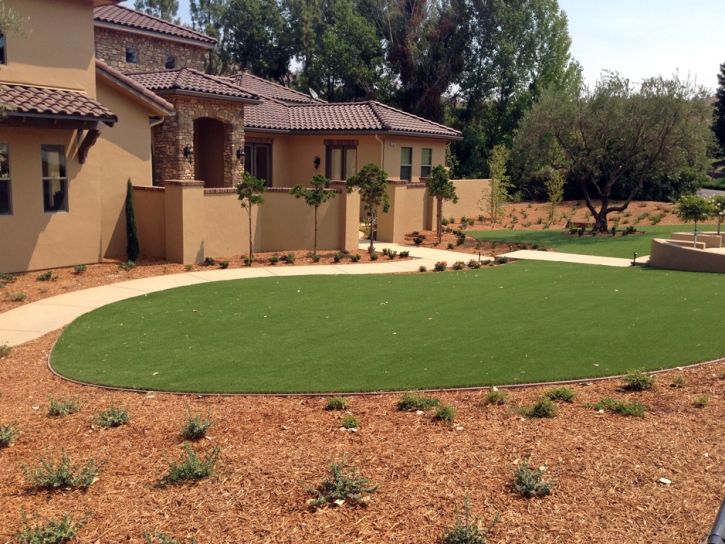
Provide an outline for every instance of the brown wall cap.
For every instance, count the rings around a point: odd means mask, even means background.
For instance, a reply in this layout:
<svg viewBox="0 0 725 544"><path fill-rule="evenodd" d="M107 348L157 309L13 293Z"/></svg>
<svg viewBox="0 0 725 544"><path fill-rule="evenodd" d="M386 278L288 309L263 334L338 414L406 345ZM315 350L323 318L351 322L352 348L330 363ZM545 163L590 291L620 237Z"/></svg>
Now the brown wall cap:
<svg viewBox="0 0 725 544"><path fill-rule="evenodd" d="M136 191L158 192L164 192L165 188L163 187L151 186L133 186L133 190Z"/></svg>
<svg viewBox="0 0 725 544"><path fill-rule="evenodd" d="M184 180L164 180L164 186L171 186L194 187L204 187L204 181L188 180L190 181Z"/></svg>

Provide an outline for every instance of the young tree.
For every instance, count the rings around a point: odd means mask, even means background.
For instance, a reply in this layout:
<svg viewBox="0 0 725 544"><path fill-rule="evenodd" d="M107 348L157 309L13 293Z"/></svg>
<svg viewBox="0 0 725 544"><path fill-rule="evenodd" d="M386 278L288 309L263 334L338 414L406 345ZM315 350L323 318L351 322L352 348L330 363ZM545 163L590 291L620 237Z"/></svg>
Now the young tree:
<svg viewBox="0 0 725 544"><path fill-rule="evenodd" d="M442 207L444 199L455 203L459 202L456 194L454 185L450 180L449 171L439 164L433 168L426 181L428 193L437 200L437 217L436 226L438 239L439 243L442 239Z"/></svg>
<svg viewBox="0 0 725 544"><path fill-rule="evenodd" d="M725 216L725 195L716 195L710 200L712 201L714 214L717 220L717 234L720 235L721 233L721 224Z"/></svg>
<svg viewBox="0 0 725 544"><path fill-rule="evenodd" d="M562 202L564 194L564 189L565 179L559 170L553 170L545 183L550 204L550 207L548 217L550 222L554 220L557 206Z"/></svg>
<svg viewBox="0 0 725 544"><path fill-rule="evenodd" d="M249 256L250 260L254 259L252 219L252 207L263 205L264 201L263 194L267 189L265 180L254 178L252 175L245 171L242 176L242 181L235 186L238 198L241 202L241 206L247 210L249 223Z"/></svg>
<svg viewBox="0 0 725 544"><path fill-rule="evenodd" d="M134 6L136 10L142 11L150 15L164 19L180 26L181 22L177 16L179 7L179 0L136 0Z"/></svg>
<svg viewBox="0 0 725 544"><path fill-rule="evenodd" d="M548 167L565 172L568 178L576 182L595 221L595 229L602 233L608 230L607 219L608 213L624 211L646 185L661 183L668 176L676 176L688 172L696 177L708 170L707 152L714 140L710 126L713 108L705 101L706 91L674 76L671 80L660 77L645 79L637 90L616 73L608 73L591 89L582 86L570 91L545 92L524 118L516 137L515 148L522 170L536 172ZM627 196L621 205L609 207L615 190L626 192ZM601 201L598 210L593 200Z"/></svg>
<svg viewBox="0 0 725 544"><path fill-rule="evenodd" d="M501 213L503 203L509 199L508 189L511 187L510 178L507 172L507 163L509 159L510 153L506 147L502 145L498 145L493 148L489 162L490 179L488 187L483 189L481 200L479 200L479 208L489 213L491 221L491 228L493 228L495 220Z"/></svg>
<svg viewBox="0 0 725 544"><path fill-rule="evenodd" d="M721 153L725 155L725 63L720 65L720 72L718 75L718 86L716 94L715 110L714 115L713 130L716 136L721 149Z"/></svg>
<svg viewBox="0 0 725 544"><path fill-rule="evenodd" d="M377 208L381 208L383 213L387 213L390 207L389 196L387 192L387 173L374 163L370 163L362 167L359 172L348 179L346 184L346 188L348 195L357 189L360 193L361 199L366 204L365 209L369 211L370 215L370 243L369 250L371 253L374 249L373 240L375 239Z"/></svg>
<svg viewBox="0 0 725 544"><path fill-rule="evenodd" d="M697 225L698 221L704 221L713 216L714 210L712 202L706 198L698 195L685 195L680 198L678 205L677 216L685 222L694 221L695 226L694 233L694 241L693 248L697 241Z"/></svg>
<svg viewBox="0 0 725 544"><path fill-rule="evenodd" d="M135 215L133 196L133 187L130 177L127 183L127 192L125 204L126 225L127 245L126 253L129 261L136 261L139 255L140 251L139 241Z"/></svg>
<svg viewBox="0 0 725 544"><path fill-rule="evenodd" d="M303 184L298 184L289 191L293 195L297 198L304 198L308 205L314 207L314 240L313 255L317 254L318 217L318 210L321 205L336 196L334 192L323 187L331 181L320 174L316 174L310 181L313 187L312 189L307 189Z"/></svg>

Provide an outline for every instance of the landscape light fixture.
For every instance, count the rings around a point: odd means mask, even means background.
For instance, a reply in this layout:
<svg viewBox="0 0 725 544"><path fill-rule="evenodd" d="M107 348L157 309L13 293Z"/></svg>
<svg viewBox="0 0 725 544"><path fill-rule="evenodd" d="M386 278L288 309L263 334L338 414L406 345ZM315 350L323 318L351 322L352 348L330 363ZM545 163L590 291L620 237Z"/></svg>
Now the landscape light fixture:
<svg viewBox="0 0 725 544"><path fill-rule="evenodd" d="M632 264L634 265L636 264L636 260L638 253L636 252L634 252L633 260Z"/></svg>
<svg viewBox="0 0 725 544"><path fill-rule="evenodd" d="M236 154L237 159L241 162L244 162L245 156L245 152L243 148L238 148Z"/></svg>
<svg viewBox="0 0 725 544"><path fill-rule="evenodd" d="M193 157L194 153L193 148L191 145L187 145L184 149L183 151L184 157L188 159L190 163L193 162Z"/></svg>
<svg viewBox="0 0 725 544"><path fill-rule="evenodd" d="M321 161L318 155L314 159L314 166L316 170L319 168Z"/></svg>

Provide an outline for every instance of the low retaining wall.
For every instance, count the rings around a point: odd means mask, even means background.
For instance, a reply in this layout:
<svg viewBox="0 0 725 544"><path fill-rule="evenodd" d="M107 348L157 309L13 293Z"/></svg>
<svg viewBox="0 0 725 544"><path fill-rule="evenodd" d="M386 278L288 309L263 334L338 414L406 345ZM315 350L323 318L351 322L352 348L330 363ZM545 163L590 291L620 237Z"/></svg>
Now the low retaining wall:
<svg viewBox="0 0 725 544"><path fill-rule="evenodd" d="M202 181L167 181L164 187L134 187L134 198L141 253L185 264L201 262L207 257L220 257L248 253L249 221L247 210L242 208L233 188L205 189ZM290 194L287 188L270 188L264 195L265 203L253 209L252 217L255 251L313 250L314 209ZM333 188L337 196L318 208L318 249L358 249L359 194L355 193L349 195L338 188Z"/></svg>
<svg viewBox="0 0 725 544"><path fill-rule="evenodd" d="M725 273L725 253L721 253L682 246L663 239L652 239L651 252L649 259L649 265L658 268L687 271L721 273Z"/></svg>
<svg viewBox="0 0 725 544"><path fill-rule="evenodd" d="M706 232L702 233L698 233L697 238L697 243L703 243L706 248L722 248L722 237L714 233ZM673 240L694 242L694 233L686 232L677 232L671 234L670 239Z"/></svg>

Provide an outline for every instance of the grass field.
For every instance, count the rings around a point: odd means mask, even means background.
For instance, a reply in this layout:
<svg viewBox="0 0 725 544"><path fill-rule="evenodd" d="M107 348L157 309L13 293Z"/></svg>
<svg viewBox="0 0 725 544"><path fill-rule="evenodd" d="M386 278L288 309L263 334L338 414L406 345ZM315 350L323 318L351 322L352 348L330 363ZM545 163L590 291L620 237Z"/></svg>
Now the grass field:
<svg viewBox="0 0 725 544"><path fill-rule="evenodd" d="M164 291L109 305L82 316L66 329L53 350L52 365L63 375L87 382L142 389L208 392L308 392L395 390L531 382L616 374L635 367L657 369L713 359L725 355L722 331L725 324L725 287L720 276L634 268L626 269L528 261L478 271L377 276L316 276L219 282Z"/></svg>
<svg viewBox="0 0 725 544"><path fill-rule="evenodd" d="M672 232L693 232L694 224L688 225L649 226L641 225L635 227L644 234L625 236L569 236L568 231L556 230L508 230L474 231L466 232L470 235L482 240L491 240L503 242L537 244L552 248L564 253L572 253L610 257L631 258L635 251L641 256L650 254L651 242L653 238L668 238ZM713 224L697 230L714 230Z"/></svg>

